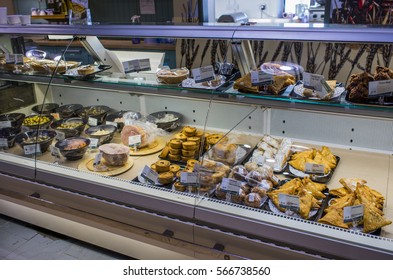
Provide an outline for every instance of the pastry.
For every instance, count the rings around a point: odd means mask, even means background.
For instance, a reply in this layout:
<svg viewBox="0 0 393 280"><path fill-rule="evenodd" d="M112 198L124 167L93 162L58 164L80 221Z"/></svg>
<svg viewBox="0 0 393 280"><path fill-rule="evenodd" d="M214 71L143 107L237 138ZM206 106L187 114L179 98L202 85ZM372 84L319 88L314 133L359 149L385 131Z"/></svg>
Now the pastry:
<svg viewBox="0 0 393 280"><path fill-rule="evenodd" d="M174 138L180 140L184 142L187 141L187 136L183 133L179 133L175 134Z"/></svg>
<svg viewBox="0 0 393 280"><path fill-rule="evenodd" d="M155 163L156 169L158 173L168 172L170 167L170 162L166 160L160 160Z"/></svg>
<svg viewBox="0 0 393 280"><path fill-rule="evenodd" d="M161 158L166 158L168 155L170 148L167 146L165 146L161 152L159 156Z"/></svg>
<svg viewBox="0 0 393 280"><path fill-rule="evenodd" d="M183 157L189 157L191 158L195 156L195 150L181 150L181 153Z"/></svg>
<svg viewBox="0 0 393 280"><path fill-rule="evenodd" d="M197 146L195 142L185 141L187 142L183 142L182 144L182 148L185 150L190 150L195 151Z"/></svg>
<svg viewBox="0 0 393 280"><path fill-rule="evenodd" d="M199 161L195 159L191 159L187 161L187 167L192 167L193 168L197 162L198 164L199 162Z"/></svg>
<svg viewBox="0 0 393 280"><path fill-rule="evenodd" d="M181 149L182 147L182 140L178 139L173 139L169 141L169 147L173 149Z"/></svg>
<svg viewBox="0 0 393 280"><path fill-rule="evenodd" d="M172 183L174 178L174 174L171 172L162 172L164 173L160 173L158 177L158 182L163 185Z"/></svg>
<svg viewBox="0 0 393 280"><path fill-rule="evenodd" d="M85 66L81 66L77 68L77 71L79 75L88 75L94 73L95 69L94 66L88 65L83 65Z"/></svg>
<svg viewBox="0 0 393 280"><path fill-rule="evenodd" d="M244 166L240 165L236 165L238 166L234 166L232 170L231 177L232 177L237 180L241 180L240 181L244 180L248 173L247 169Z"/></svg>
<svg viewBox="0 0 393 280"><path fill-rule="evenodd" d="M177 191L184 192L186 190L186 186L183 185L179 182L175 182L174 185L175 190Z"/></svg>
<svg viewBox="0 0 393 280"><path fill-rule="evenodd" d="M191 137L195 135L196 131L196 128L195 127L187 126L183 128L182 133L186 135L187 137Z"/></svg>
<svg viewBox="0 0 393 280"><path fill-rule="evenodd" d="M180 149L169 148L169 154L174 155L180 155L182 152L182 150Z"/></svg>
<svg viewBox="0 0 393 280"><path fill-rule="evenodd" d="M180 161L181 159L181 155L168 154L168 159L171 161Z"/></svg>
<svg viewBox="0 0 393 280"><path fill-rule="evenodd" d="M256 186L258 187L254 187L251 189L251 193L257 193L259 194L261 198L266 196L267 194L267 193L266 189Z"/></svg>
<svg viewBox="0 0 393 280"><path fill-rule="evenodd" d="M175 164L171 164L169 168L169 171L175 174L179 171L180 171L181 167L180 166Z"/></svg>
<svg viewBox="0 0 393 280"><path fill-rule="evenodd" d="M155 171L157 171L156 168L156 164L154 163L150 165L150 168Z"/></svg>
<svg viewBox="0 0 393 280"><path fill-rule="evenodd" d="M244 203L248 206L255 208L259 208L261 206L262 200L261 196L257 193L251 193L245 196Z"/></svg>
<svg viewBox="0 0 393 280"><path fill-rule="evenodd" d="M195 157L191 157L181 156L181 161L186 162L189 160L194 158Z"/></svg>
<svg viewBox="0 0 393 280"><path fill-rule="evenodd" d="M194 142L198 145L200 144L200 139L201 141L200 137L192 136L194 137L189 137L188 136L187 141Z"/></svg>

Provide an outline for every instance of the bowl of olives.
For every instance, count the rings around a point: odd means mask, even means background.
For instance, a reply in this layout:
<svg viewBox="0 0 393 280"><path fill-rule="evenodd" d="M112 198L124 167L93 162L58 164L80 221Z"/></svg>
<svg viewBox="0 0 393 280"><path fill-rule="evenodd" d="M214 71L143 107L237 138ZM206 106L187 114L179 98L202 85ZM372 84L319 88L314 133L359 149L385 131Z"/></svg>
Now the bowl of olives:
<svg viewBox="0 0 393 280"><path fill-rule="evenodd" d="M33 130L25 132L22 132L16 135L15 139L15 143L21 147L24 150L26 146L31 145L38 145L39 147L39 151L43 153L47 150L52 142L56 135L56 132L52 130L41 129L37 130Z"/></svg>
<svg viewBox="0 0 393 280"><path fill-rule="evenodd" d="M82 133L86 124L86 120L80 117L75 117L73 118L63 119L55 121L49 126L56 131L57 135L57 139L61 140L62 139L78 136Z"/></svg>
<svg viewBox="0 0 393 280"><path fill-rule="evenodd" d="M52 122L54 118L52 115L32 115L25 117L25 119L23 121L22 126L25 127L30 130L42 129L46 129L49 128L49 127Z"/></svg>

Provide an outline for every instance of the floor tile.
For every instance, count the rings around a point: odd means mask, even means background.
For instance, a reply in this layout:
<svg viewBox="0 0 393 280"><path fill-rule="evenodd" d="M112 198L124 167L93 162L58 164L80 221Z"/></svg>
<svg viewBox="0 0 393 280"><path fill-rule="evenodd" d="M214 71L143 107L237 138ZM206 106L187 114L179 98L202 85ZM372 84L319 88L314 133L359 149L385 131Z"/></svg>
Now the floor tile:
<svg viewBox="0 0 393 280"><path fill-rule="evenodd" d="M17 235L17 236L25 239L28 240L34 237L37 233L38 232L34 229L24 224L20 223L16 221L8 221L1 226L1 229L7 232Z"/></svg>
<svg viewBox="0 0 393 280"><path fill-rule="evenodd" d="M19 236L11 232L7 231L2 228L0 228L0 256L1 258L5 257L9 254L14 251L27 242L28 241L24 238Z"/></svg>

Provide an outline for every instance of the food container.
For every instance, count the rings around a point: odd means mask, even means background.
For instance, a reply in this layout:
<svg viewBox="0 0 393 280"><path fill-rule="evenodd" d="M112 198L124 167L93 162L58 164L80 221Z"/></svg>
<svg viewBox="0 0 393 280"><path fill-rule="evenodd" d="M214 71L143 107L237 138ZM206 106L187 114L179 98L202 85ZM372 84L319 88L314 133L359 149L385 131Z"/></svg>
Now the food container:
<svg viewBox="0 0 393 280"><path fill-rule="evenodd" d="M84 129L86 124L86 120L83 120L85 119L78 117L73 118L63 119L53 122L50 127L56 131L58 135L58 139L70 138L71 137L78 136L82 133Z"/></svg>
<svg viewBox="0 0 393 280"><path fill-rule="evenodd" d="M109 143L110 144L105 144L99 147L99 150L102 154L103 159L105 160L107 164L114 166L120 166L125 165L129 157L129 153L130 153L129 147L125 146L121 144Z"/></svg>
<svg viewBox="0 0 393 280"><path fill-rule="evenodd" d="M40 104L33 107L32 110L34 113L39 114L43 114L48 115L55 112L59 105L55 103L43 103L45 104Z"/></svg>
<svg viewBox="0 0 393 280"><path fill-rule="evenodd" d="M56 109L56 113L58 113L61 119L76 117L78 116L77 111L83 109L83 105L79 104L66 104L68 105L63 105L59 107Z"/></svg>
<svg viewBox="0 0 393 280"><path fill-rule="evenodd" d="M98 139L98 145L101 145L110 142L113 138L113 136L117 129L115 126L111 125L100 125L96 126L93 126L84 131L86 135L88 135L89 138L93 138Z"/></svg>
<svg viewBox="0 0 393 280"><path fill-rule="evenodd" d="M71 138L67 138L57 142L55 145L56 148L58 148L62 156L63 156L68 160L78 160L82 158L89 147L90 141L89 139L81 137L73 137Z"/></svg>
<svg viewBox="0 0 393 280"><path fill-rule="evenodd" d="M17 134L15 138L15 141L23 150L26 145L33 145L36 143L38 144L42 153L46 151L49 147L56 135L56 132L52 130L41 129L39 130L33 130Z"/></svg>
<svg viewBox="0 0 393 280"><path fill-rule="evenodd" d="M168 84L178 84L180 83L187 78L189 74L189 70L186 68L181 68L179 69L171 69L173 70L167 69L162 69L157 72L157 78L161 83Z"/></svg>
<svg viewBox="0 0 393 280"><path fill-rule="evenodd" d="M30 130L42 129L46 129L49 128L49 127L52 122L54 118L52 115L31 115L24 118L22 125L25 127Z"/></svg>
<svg viewBox="0 0 393 280"><path fill-rule="evenodd" d="M122 111L112 113L106 116L105 120L106 122L106 124L111 123L116 123L119 131L120 133L123 128L125 124L125 116L123 115L127 114L127 119L132 119L137 120L141 118L143 116L138 112L130 111L126 111L122 110Z"/></svg>
<svg viewBox="0 0 393 280"><path fill-rule="evenodd" d="M5 128L0 128L0 139L6 139L7 143L7 147L9 148L13 147L15 142L15 138L18 132L14 128L10 127L3 127Z"/></svg>
<svg viewBox="0 0 393 280"><path fill-rule="evenodd" d="M94 105L92 106L88 106L81 109L77 111L77 115L87 120L90 125L89 118L93 118L97 120L97 125L99 125L103 123L104 119L109 111L111 110L108 106L100 105Z"/></svg>
<svg viewBox="0 0 393 280"><path fill-rule="evenodd" d="M181 123L183 116L179 113L171 111L159 111L161 112L156 112L151 114L147 116L147 120L157 125L157 127L167 131L171 131L177 128Z"/></svg>
<svg viewBox="0 0 393 280"><path fill-rule="evenodd" d="M0 127L10 127L14 128L17 132L19 132L21 128L21 126L25 117L25 114L21 113L11 113L9 114L4 114L0 115L0 123L1 123Z"/></svg>

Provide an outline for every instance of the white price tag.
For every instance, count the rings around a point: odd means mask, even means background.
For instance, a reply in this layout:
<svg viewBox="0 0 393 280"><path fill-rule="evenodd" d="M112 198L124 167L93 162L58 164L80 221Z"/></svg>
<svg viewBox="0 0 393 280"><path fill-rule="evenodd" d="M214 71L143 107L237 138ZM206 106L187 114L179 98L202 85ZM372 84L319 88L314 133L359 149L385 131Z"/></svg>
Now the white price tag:
<svg viewBox="0 0 393 280"><path fill-rule="evenodd" d="M133 60L122 62L125 73L137 72L142 71L147 71L151 70L150 60L148 59L136 59L138 60Z"/></svg>
<svg viewBox="0 0 393 280"><path fill-rule="evenodd" d="M142 171L141 176L146 180L153 184L157 184L158 180L158 173L151 169L149 166L145 165L145 166Z"/></svg>
<svg viewBox="0 0 393 280"><path fill-rule="evenodd" d="M11 122L12 121L0 121L0 128L12 127Z"/></svg>
<svg viewBox="0 0 393 280"><path fill-rule="evenodd" d="M24 148L24 153L25 155L40 154L41 152L41 148L39 144L33 144L31 145L25 145Z"/></svg>
<svg viewBox="0 0 393 280"><path fill-rule="evenodd" d="M66 137L65 133L60 131L56 131L56 139L59 141L64 140Z"/></svg>
<svg viewBox="0 0 393 280"><path fill-rule="evenodd" d="M279 194L279 206L286 209L298 212L300 208L300 200L299 196L283 194Z"/></svg>
<svg viewBox="0 0 393 280"><path fill-rule="evenodd" d="M377 81L369 82L369 96L378 95L393 92L393 80L380 80L382 81Z"/></svg>
<svg viewBox="0 0 393 280"><path fill-rule="evenodd" d="M8 149L8 142L6 138L0 138L0 148L7 149Z"/></svg>
<svg viewBox="0 0 393 280"><path fill-rule="evenodd" d="M200 83L208 81L213 80L215 79L215 75L213 66L211 65L203 67L192 69L192 74L195 81L195 83Z"/></svg>
<svg viewBox="0 0 393 280"><path fill-rule="evenodd" d="M88 138L90 141L89 148L92 149L96 149L98 147L99 139L97 138Z"/></svg>
<svg viewBox="0 0 393 280"><path fill-rule="evenodd" d="M308 73L309 72L304 72L303 75L303 84L305 88L308 88L313 89L319 92L322 92L322 85L325 79L324 76L316 74Z"/></svg>
<svg viewBox="0 0 393 280"><path fill-rule="evenodd" d="M343 212L343 219L344 223L345 223L364 220L363 219L364 213L364 207L361 203L361 205L351 206L344 207Z"/></svg>
<svg viewBox="0 0 393 280"><path fill-rule="evenodd" d="M305 166L305 172L307 173L324 174L325 166L322 164L306 163Z"/></svg>
<svg viewBox="0 0 393 280"><path fill-rule="evenodd" d="M5 56L6 60L6 64L14 64L15 62L15 56L16 55L12 54L7 53Z"/></svg>
<svg viewBox="0 0 393 280"><path fill-rule="evenodd" d="M252 86L259 86L268 85L273 83L273 76L262 71L251 71L251 80Z"/></svg>
<svg viewBox="0 0 393 280"><path fill-rule="evenodd" d="M270 190L270 185L267 181L266 179L263 179L259 185L266 190Z"/></svg>
<svg viewBox="0 0 393 280"><path fill-rule="evenodd" d="M255 193L250 193L248 198L249 202L254 202L255 200Z"/></svg>
<svg viewBox="0 0 393 280"><path fill-rule="evenodd" d="M21 65L22 63L23 65L23 54L15 54L15 64Z"/></svg>
<svg viewBox="0 0 393 280"><path fill-rule="evenodd" d="M95 156L93 165L96 166L100 164L101 162L102 157L102 153L99 153Z"/></svg>
<svg viewBox="0 0 393 280"><path fill-rule="evenodd" d="M88 125L91 126L97 126L98 124L98 120L95 118L89 117L88 120Z"/></svg>
<svg viewBox="0 0 393 280"><path fill-rule="evenodd" d="M237 194L237 192L238 194L241 187L242 183L242 182L229 178L223 178L221 184L221 190L225 192L232 192Z"/></svg>
<svg viewBox="0 0 393 280"><path fill-rule="evenodd" d="M181 172L180 182L184 185L198 185L198 173L196 172Z"/></svg>
<svg viewBox="0 0 393 280"><path fill-rule="evenodd" d="M140 145L141 143L141 135L132 135L134 136L129 136L129 146L131 147L135 147Z"/></svg>
<svg viewBox="0 0 393 280"><path fill-rule="evenodd" d="M116 127L117 128L118 128L118 124L119 123L115 122L106 121L106 125L111 125Z"/></svg>
<svg viewBox="0 0 393 280"><path fill-rule="evenodd" d="M265 156L264 156L260 154L258 154L256 158L256 161L257 165L262 166L265 162Z"/></svg>

